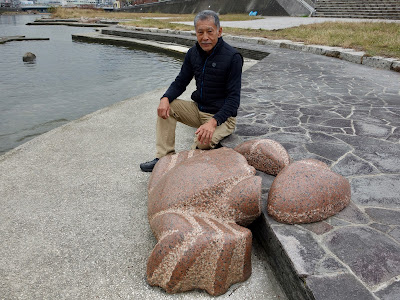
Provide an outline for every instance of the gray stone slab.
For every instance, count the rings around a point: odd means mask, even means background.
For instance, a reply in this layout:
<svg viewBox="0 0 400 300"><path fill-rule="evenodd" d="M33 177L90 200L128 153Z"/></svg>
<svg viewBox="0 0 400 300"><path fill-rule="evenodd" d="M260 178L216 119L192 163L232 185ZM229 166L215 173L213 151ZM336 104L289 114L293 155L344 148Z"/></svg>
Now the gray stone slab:
<svg viewBox="0 0 400 300"><path fill-rule="evenodd" d="M354 121L355 134L358 135L368 136L377 138L381 138L385 139L386 138L390 135L392 131L392 127L391 126L375 124L367 122L361 121Z"/></svg>
<svg viewBox="0 0 400 300"><path fill-rule="evenodd" d="M382 284L394 277L400 274L400 249L399 245L389 238L372 229L364 227L357 226L355 227L349 227L341 228L329 233L325 237L325 241L328 248L342 261L347 264L354 273L367 285L371 287Z"/></svg>
<svg viewBox="0 0 400 300"><path fill-rule="evenodd" d="M318 263L325 255L325 251L321 248L317 242L308 231L289 225L284 226L272 226L273 230L289 257L293 264L297 274L300 277L306 277L314 273L315 268Z"/></svg>
<svg viewBox="0 0 400 300"><path fill-rule="evenodd" d="M330 256L326 256L320 263L318 267L316 268L315 275L330 274L339 273L346 273L347 271L346 267L336 259L334 257Z"/></svg>
<svg viewBox="0 0 400 300"><path fill-rule="evenodd" d="M351 151L352 149L353 148L348 145L343 143L339 144L329 143L324 143L321 142L317 143L310 143L305 145L306 149L310 152L333 161L337 160Z"/></svg>
<svg viewBox="0 0 400 300"><path fill-rule="evenodd" d="M362 300L377 300L353 275L349 274L337 274L339 275L328 276L312 276L307 279L307 285L312 289L315 300Z"/></svg>
<svg viewBox="0 0 400 300"><path fill-rule="evenodd" d="M394 282L388 286L376 292L375 295L380 298L378 299L385 300L397 300L399 299L400 291L400 281L396 281Z"/></svg>
<svg viewBox="0 0 400 300"><path fill-rule="evenodd" d="M354 154L368 162L372 164L382 172L390 173L394 173L396 174L400 172L400 144L397 144L383 140L369 137L365 136L359 136L341 135L339 134L335 136L355 148Z"/></svg>
<svg viewBox="0 0 400 300"><path fill-rule="evenodd" d="M400 226L395 226L389 233L389 235L393 238L399 243L400 243Z"/></svg>
<svg viewBox="0 0 400 300"><path fill-rule="evenodd" d="M362 212L354 202L350 202L350 204L345 208L337 214L336 213L335 218L343 220L349 223L358 224L366 224L370 222L370 221L367 215Z"/></svg>
<svg viewBox="0 0 400 300"><path fill-rule="evenodd" d="M400 211L396 210L383 209L379 208L366 208L365 211L368 214L370 218L376 222L383 224L390 225L400 225Z"/></svg>
<svg viewBox="0 0 400 300"><path fill-rule="evenodd" d="M377 176L355 178L351 180L352 196L352 201L359 205L370 206L374 206L384 208L393 208L398 209L400 205L400 188L399 179L398 175L375 175Z"/></svg>
<svg viewBox="0 0 400 300"><path fill-rule="evenodd" d="M348 176L363 175L376 174L380 172L371 164L355 155L351 153L348 153L342 158L332 167L332 171L336 172L343 176L347 177Z"/></svg>

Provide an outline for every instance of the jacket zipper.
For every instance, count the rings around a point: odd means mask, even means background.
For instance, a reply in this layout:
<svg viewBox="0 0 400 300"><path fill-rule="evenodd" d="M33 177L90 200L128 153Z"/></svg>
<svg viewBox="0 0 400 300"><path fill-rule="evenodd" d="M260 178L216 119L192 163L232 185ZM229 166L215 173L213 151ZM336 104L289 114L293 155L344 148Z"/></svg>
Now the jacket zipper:
<svg viewBox="0 0 400 300"><path fill-rule="evenodd" d="M203 100L203 88L204 80L205 70L206 64L208 60L214 53L216 49L216 46L210 56L208 56L204 64L202 72L201 90L200 99Z"/></svg>

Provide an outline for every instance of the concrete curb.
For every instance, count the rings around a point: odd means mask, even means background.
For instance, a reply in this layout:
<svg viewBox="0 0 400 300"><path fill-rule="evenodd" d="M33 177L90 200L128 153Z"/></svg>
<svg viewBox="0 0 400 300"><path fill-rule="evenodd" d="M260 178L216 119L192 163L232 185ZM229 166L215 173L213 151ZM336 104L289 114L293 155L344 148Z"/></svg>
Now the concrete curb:
<svg viewBox="0 0 400 300"><path fill-rule="evenodd" d="M263 38L240 36L224 35L224 39L243 43L264 45L277 48L283 48L297 51L313 53L314 54L337 58L354 63L361 64L375 68L400 72L400 60L393 58L388 58L377 56L370 57L364 52L346 48L325 46L321 45L306 45L301 42L294 42L290 40L274 40ZM148 28L122 25L116 27L130 30L166 34L171 34L187 36L195 36L195 31L183 31L167 29Z"/></svg>

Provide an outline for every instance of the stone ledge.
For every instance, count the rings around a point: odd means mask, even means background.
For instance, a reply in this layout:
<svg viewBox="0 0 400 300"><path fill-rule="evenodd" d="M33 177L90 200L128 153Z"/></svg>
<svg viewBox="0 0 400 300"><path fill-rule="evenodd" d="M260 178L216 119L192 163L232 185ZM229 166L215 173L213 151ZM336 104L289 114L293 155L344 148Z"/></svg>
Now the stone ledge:
<svg viewBox="0 0 400 300"><path fill-rule="evenodd" d="M224 35L224 38L228 41L242 42L243 43L264 45L277 48L283 48L292 50L312 53L314 54L337 58L348 61L353 63L362 64L370 67L400 72L400 60L393 58L388 58L376 56L371 57L366 55L366 53L361 51L356 51L352 49L319 45L306 45L302 42L294 42L290 40L274 40L263 38L229 35ZM156 33L190 36L195 36L195 31L183 31L166 29L148 28L143 28L131 26L118 25L117 27L132 30Z"/></svg>

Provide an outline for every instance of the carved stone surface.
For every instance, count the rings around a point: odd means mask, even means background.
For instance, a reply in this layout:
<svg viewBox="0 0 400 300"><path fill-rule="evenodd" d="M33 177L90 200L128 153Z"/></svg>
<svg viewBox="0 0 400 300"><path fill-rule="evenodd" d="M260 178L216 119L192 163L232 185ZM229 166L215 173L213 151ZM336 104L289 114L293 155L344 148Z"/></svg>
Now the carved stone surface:
<svg viewBox="0 0 400 300"><path fill-rule="evenodd" d="M151 227L158 241L148 260L147 267L147 279L150 285L163 287L169 294L200 288L213 295L225 294L230 285L248 279L251 274L251 252L252 236L251 231L238 225L248 225L261 214L260 200L261 196L261 178L254 175L256 171L240 153L226 147L210 151L192 150L164 157L157 163L150 178L148 189L148 216Z"/></svg>
<svg viewBox="0 0 400 300"><path fill-rule="evenodd" d="M276 175L285 167L290 163L290 157L288 153L284 147L279 143L269 139L259 139L255 140L251 140L243 143L237 146L234 150L244 155L250 165L254 167L259 170L271 175Z"/></svg>
<svg viewBox="0 0 400 300"><path fill-rule="evenodd" d="M268 213L275 219L280 222L292 224L295 223L308 223L320 221L329 217L337 213L349 204L350 200L351 190L348 180L338 174L331 171L328 166L321 162L313 159L308 159L292 163L286 167L278 174L271 187L268 198Z"/></svg>

